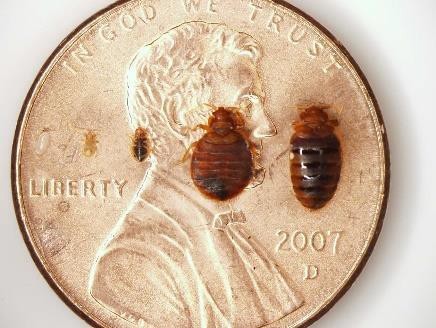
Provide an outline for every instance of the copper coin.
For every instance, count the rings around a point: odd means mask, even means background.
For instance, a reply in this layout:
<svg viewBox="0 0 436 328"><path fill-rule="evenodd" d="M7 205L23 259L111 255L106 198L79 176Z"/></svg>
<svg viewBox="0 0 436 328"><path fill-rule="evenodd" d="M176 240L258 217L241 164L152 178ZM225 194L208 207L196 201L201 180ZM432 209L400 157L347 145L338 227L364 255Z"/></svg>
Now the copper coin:
<svg viewBox="0 0 436 328"><path fill-rule="evenodd" d="M93 16L74 31L58 48L43 67L25 101L18 124L13 151L12 171L13 191L19 224L36 263L50 284L68 305L95 327L305 327L323 315L346 291L363 267L377 239L386 207L389 178L389 157L386 136L380 111L371 89L356 63L332 35L310 17L284 2L242 1L145 0L118 2ZM321 209L305 208L294 195L290 174L292 123L299 118L299 108L318 104L325 107L329 118L339 122L334 132L340 141L342 166L336 192ZM182 160L204 135L216 107L235 108L244 123L238 134L246 143L253 160L249 186L234 197L224 201L208 197L196 188L190 174L190 160ZM147 156L141 163L132 154L132 138L139 127L147 134ZM228 162L218 167L231 170ZM214 168L210 155L205 161Z"/></svg>

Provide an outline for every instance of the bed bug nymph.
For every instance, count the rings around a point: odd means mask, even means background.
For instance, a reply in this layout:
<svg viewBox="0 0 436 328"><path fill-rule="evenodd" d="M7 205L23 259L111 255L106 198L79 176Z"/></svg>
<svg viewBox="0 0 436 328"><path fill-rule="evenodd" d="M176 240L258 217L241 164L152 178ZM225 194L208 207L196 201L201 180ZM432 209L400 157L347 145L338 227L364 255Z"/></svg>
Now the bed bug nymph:
<svg viewBox="0 0 436 328"><path fill-rule="evenodd" d="M291 162L291 178L296 196L301 203L306 207L313 209L317 209L323 207L333 196L336 190L340 175L341 167L341 149L339 140L334 133L334 129L338 124L338 120L329 120L328 114L324 110L330 107L328 106L315 105L304 109L300 114L300 120L293 124L295 132L291 139L291 148L293 155Z"/></svg>
<svg viewBox="0 0 436 328"><path fill-rule="evenodd" d="M138 127L135 132L134 136L130 139L132 139L131 152L134 158L139 162L143 162L149 155L151 149L151 145L149 137L147 132L144 128Z"/></svg>
<svg viewBox="0 0 436 328"><path fill-rule="evenodd" d="M83 153L86 157L91 157L95 155L97 151L97 143L98 145L97 134L93 131L87 131L84 136L85 136L84 146L82 151Z"/></svg>
<svg viewBox="0 0 436 328"><path fill-rule="evenodd" d="M249 183L253 176L253 156L254 146L249 139L249 134L245 127L244 119L238 108L230 108L218 107L213 113L208 122L208 125L201 125L197 126L207 132L199 141L192 144L185 155L184 160L193 148L191 163L191 176L195 185L202 193L211 198L223 201L234 197L240 193Z"/></svg>

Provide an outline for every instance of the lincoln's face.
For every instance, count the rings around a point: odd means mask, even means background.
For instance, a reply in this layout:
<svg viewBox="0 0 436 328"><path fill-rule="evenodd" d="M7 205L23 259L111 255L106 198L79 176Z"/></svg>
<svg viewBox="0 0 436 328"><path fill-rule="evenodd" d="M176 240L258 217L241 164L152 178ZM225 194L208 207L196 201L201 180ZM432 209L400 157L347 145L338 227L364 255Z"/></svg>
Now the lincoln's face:
<svg viewBox="0 0 436 328"><path fill-rule="evenodd" d="M264 107L265 95L258 65L261 60L261 50L255 40L245 34L230 30L226 26L195 22L191 22L173 29L157 41L145 46L137 55L129 68L127 105L129 109L129 119L133 130L140 126L148 129L153 145L152 158L156 164L154 168L171 169L177 166L183 153L202 136L203 131L196 129L200 124L206 125L215 107L240 107L246 128L249 133L250 143L258 146L259 151L254 152L257 171L260 167L259 156L263 138L275 135L276 129L268 117ZM185 43L186 47L176 46ZM212 106L202 106L207 103Z"/></svg>
<svg viewBox="0 0 436 328"><path fill-rule="evenodd" d="M251 132L251 138L254 143L258 143L261 139L275 135L276 131L275 127L266 114L264 107L264 93L261 79L255 65L252 60L243 56L236 56L233 54L224 54L217 63L220 68L212 77L210 83L211 83L212 95L210 101L214 106L237 107L244 103L245 110L246 126Z"/></svg>

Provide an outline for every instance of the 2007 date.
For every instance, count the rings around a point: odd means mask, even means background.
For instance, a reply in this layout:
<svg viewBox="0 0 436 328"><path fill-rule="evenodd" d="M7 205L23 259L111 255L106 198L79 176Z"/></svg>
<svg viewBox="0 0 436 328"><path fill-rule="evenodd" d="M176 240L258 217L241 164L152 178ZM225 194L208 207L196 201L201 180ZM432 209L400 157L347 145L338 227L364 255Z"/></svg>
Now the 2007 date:
<svg viewBox="0 0 436 328"><path fill-rule="evenodd" d="M276 253L283 251L293 251L300 253L305 251L322 252L328 252L332 255L338 255L338 247L344 232L342 231L322 231L318 230L310 233L298 230L291 232L282 230L278 230L276 234L280 239L275 248Z"/></svg>

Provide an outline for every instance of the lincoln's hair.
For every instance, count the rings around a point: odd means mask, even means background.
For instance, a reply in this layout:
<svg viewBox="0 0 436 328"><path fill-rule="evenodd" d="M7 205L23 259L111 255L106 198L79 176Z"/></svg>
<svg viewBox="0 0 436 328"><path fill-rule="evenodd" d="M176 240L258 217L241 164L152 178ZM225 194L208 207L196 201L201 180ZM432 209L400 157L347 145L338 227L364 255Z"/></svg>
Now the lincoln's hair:
<svg viewBox="0 0 436 328"><path fill-rule="evenodd" d="M225 55L241 56L256 64L260 57L260 48L256 41L249 35L232 30L225 25L200 22L189 22L172 29L150 44L145 45L138 51L129 68L127 76L127 103L129 123L133 131L138 127L146 128L153 142L153 152L157 155L167 155L169 151L167 146L171 138L175 137L183 142L185 146L191 144L197 137L195 133L189 129L197 125L206 123L212 108L201 105L209 101L211 94L210 80L214 74L225 74L219 64L220 59Z"/></svg>

